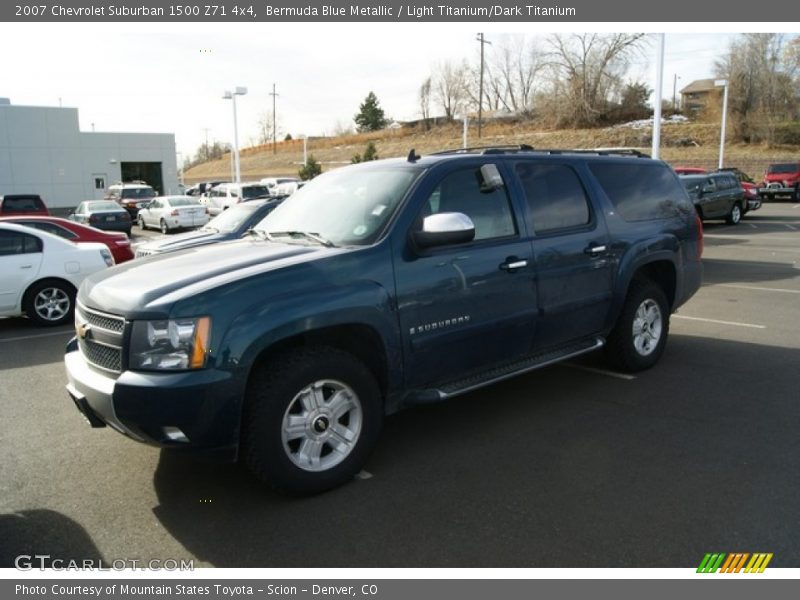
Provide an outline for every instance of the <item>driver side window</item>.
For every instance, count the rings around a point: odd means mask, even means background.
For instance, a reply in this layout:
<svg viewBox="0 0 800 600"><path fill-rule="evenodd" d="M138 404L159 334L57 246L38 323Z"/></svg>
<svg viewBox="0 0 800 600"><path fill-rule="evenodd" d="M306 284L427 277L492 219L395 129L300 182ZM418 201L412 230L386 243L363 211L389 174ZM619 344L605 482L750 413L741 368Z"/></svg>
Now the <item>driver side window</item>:
<svg viewBox="0 0 800 600"><path fill-rule="evenodd" d="M506 237L516 235L517 230L506 188L502 186L488 191L480 187L480 166L456 171L446 176L434 190L423 205L420 221L430 215L442 213L463 213L471 219L475 228L475 241Z"/></svg>

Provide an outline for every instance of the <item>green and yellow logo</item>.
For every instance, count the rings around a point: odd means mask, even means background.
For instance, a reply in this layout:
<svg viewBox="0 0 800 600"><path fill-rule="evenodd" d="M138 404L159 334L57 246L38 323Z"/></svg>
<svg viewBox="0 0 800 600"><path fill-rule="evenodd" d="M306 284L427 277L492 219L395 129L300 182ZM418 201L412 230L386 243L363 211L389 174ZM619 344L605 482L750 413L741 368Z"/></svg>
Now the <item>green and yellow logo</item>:
<svg viewBox="0 0 800 600"><path fill-rule="evenodd" d="M763 573L773 556L773 553L707 553L702 560L696 572L699 573L737 573L741 572L748 573Z"/></svg>

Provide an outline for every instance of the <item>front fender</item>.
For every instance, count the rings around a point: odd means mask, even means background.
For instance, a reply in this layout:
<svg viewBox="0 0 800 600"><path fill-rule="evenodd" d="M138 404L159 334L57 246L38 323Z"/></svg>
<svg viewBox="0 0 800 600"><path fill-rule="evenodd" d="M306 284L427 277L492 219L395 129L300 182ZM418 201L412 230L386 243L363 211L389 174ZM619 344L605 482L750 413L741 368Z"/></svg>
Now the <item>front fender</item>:
<svg viewBox="0 0 800 600"><path fill-rule="evenodd" d="M335 286L298 293L287 293L264 302L257 302L241 313L232 321L219 345L217 357L222 369L236 369L248 374L259 355L274 344L295 336L331 327L347 325L360 325L372 328L383 342L391 377L392 365L400 365L401 350L398 324L390 294L379 284L373 281L363 281L343 286Z"/></svg>

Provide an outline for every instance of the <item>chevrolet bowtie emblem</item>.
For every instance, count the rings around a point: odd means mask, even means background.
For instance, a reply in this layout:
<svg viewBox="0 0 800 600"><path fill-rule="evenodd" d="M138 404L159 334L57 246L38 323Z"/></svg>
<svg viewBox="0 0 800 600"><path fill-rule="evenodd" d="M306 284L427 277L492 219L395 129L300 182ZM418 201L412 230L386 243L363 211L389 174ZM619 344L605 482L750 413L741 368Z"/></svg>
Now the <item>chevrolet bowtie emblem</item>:
<svg viewBox="0 0 800 600"><path fill-rule="evenodd" d="M86 323L82 323L76 326L76 332L77 336L81 339L85 339L87 336L91 328L90 324Z"/></svg>

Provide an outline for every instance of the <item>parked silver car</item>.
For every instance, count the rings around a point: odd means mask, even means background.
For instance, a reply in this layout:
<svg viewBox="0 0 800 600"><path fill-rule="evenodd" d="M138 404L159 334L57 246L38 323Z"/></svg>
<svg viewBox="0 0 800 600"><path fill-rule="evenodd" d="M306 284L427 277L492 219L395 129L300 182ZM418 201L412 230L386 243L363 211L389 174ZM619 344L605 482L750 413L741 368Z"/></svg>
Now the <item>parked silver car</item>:
<svg viewBox="0 0 800 600"><path fill-rule="evenodd" d="M186 196L163 196L155 198L139 210L137 219L139 227L143 229L151 227L160 229L162 233L167 234L171 229L186 228L193 228L205 225L209 219L208 209L201 204L197 198Z"/></svg>

